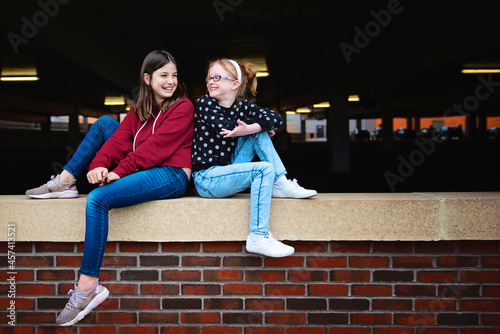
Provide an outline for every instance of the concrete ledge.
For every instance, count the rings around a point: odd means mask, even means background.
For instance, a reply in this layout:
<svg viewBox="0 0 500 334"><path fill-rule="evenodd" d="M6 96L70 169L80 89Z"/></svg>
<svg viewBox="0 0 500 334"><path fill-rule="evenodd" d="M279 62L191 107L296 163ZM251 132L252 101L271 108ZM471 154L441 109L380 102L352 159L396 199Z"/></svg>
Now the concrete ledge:
<svg viewBox="0 0 500 334"><path fill-rule="evenodd" d="M324 193L307 200L273 199L271 213L271 230L276 238L287 240L404 240L411 241L448 240L500 240L500 192L481 193ZM198 197L185 197L178 199L148 202L131 207L110 210L109 241L236 241L245 240L248 233L248 220L250 207L249 194L240 194L226 199L205 199ZM15 224L17 241L45 241L76 242L84 240L86 195L76 199L62 200L34 200L22 195L0 195L1 228L0 241L7 241L7 224Z"/></svg>

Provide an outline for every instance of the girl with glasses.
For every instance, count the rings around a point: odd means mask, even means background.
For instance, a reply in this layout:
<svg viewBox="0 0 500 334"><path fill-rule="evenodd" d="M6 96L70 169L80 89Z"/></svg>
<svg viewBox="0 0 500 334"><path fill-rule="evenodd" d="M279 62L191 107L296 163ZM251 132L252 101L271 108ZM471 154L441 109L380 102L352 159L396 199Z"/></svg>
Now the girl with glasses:
<svg viewBox="0 0 500 334"><path fill-rule="evenodd" d="M270 137L275 134L275 130L284 124L282 117L277 113L257 105L245 97L250 93L255 95L257 85L256 72L249 63L240 64L232 59L221 59L210 63L206 81L208 92L197 101L195 120L195 132L193 140L193 178L196 189L199 195L206 198L221 198L228 197L250 188L251 205L250 218L250 233L246 241L246 251L272 257L284 257L294 253L294 248L274 239L269 230L269 222L271 198L307 198L315 196L318 192L300 187L296 180L291 181L286 178L286 170L274 147ZM251 162L256 154L261 159L257 162Z"/></svg>

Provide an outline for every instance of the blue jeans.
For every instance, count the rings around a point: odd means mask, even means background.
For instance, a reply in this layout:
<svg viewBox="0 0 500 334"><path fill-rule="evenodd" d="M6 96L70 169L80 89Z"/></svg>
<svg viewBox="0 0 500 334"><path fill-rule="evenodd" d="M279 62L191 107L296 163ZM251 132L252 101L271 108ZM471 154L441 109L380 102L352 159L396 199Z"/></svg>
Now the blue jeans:
<svg viewBox="0 0 500 334"><path fill-rule="evenodd" d="M205 170L193 173L194 184L199 195L205 198L221 198L228 197L250 188L251 199L250 220L250 233L265 234L269 231L269 221L273 182L279 177L286 174L286 170L274 147L267 131L239 138L232 159L232 164L224 166L214 166ZM251 162L256 153L262 161L256 162Z"/></svg>
<svg viewBox="0 0 500 334"><path fill-rule="evenodd" d="M86 207L86 226L84 250L80 273L90 276L98 277L108 236L108 213L110 209L129 206L149 201L163 199L180 197L185 193L189 180L182 168L165 166L160 166L131 174L91 191L87 198ZM76 178L89 166L96 154L119 126L119 122L108 116L103 116L94 123L73 156L64 168Z"/></svg>
<svg viewBox="0 0 500 334"><path fill-rule="evenodd" d="M65 170L71 173L76 179L84 171L87 169L91 162L106 140L108 140L118 127L120 123L116 120L108 116L102 116L93 124L89 130L73 156L70 160L63 168Z"/></svg>
<svg viewBox="0 0 500 334"><path fill-rule="evenodd" d="M108 234L108 213L110 209L130 206L148 201L181 197L185 192L189 181L187 176L183 169L178 167L161 166L134 173L95 189L88 194L86 205L86 226L84 252L81 266L79 272L86 275L91 276L98 277L105 250Z"/></svg>

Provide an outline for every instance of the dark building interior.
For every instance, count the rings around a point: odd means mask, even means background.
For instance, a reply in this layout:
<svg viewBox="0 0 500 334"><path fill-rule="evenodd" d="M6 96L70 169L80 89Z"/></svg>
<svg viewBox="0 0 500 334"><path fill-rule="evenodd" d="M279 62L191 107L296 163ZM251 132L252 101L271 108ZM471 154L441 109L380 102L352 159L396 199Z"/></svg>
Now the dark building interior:
<svg viewBox="0 0 500 334"><path fill-rule="evenodd" d="M104 106L105 96L121 96L131 102L137 90L142 59L152 50L165 49L173 53L179 64L180 79L186 82L192 102L205 93L205 78L208 61L220 57L263 60L270 76L259 78L257 104L279 111L286 118L285 112L327 101L330 106L315 109L316 116L327 120L327 141L310 142L282 131L273 139L290 175L305 186L323 192L499 191L498 162L500 141L488 121L500 116L500 72L462 74L463 69L500 69L500 30L497 4L493 1L420 1L414 0L272 1L250 0L170 1L117 1L41 0L37 1L3 1L0 16L0 59L2 70L16 66L36 68L37 81L0 81L0 150L2 158L2 194L23 194L26 189L40 185L61 168L84 136L86 118L107 115L117 117L126 112L125 106ZM465 116L464 136L448 140L442 137L396 137L392 130L395 118L407 118L410 130L421 134L420 119L428 117L442 117ZM355 120L360 131L362 119L381 119L383 129L378 140L358 140L349 133L349 120ZM56 129L52 116L68 116L67 130ZM84 193L90 189L81 175L79 190ZM347 102L347 96L359 95L359 102Z"/></svg>

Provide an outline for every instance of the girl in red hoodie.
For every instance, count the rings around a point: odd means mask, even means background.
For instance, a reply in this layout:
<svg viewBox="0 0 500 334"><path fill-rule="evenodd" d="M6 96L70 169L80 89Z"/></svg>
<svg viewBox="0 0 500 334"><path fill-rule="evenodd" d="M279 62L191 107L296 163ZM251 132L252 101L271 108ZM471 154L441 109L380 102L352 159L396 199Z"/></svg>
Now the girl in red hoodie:
<svg viewBox="0 0 500 334"><path fill-rule="evenodd" d="M77 176L89 165L88 182L100 185L88 195L86 205L86 230L84 250L78 284L69 292L71 296L67 304L56 320L57 325L66 326L74 324L80 320L94 308L107 298L109 291L99 283L98 278L107 240L108 228L108 213L110 209L129 206L148 201L180 197L185 193L191 174L191 151L193 132L194 107L187 97L184 84L178 81L177 64L171 54L165 51L158 50L150 53L144 60L140 75L140 90L133 107L120 124L110 117L104 116L94 123L74 155L63 171L41 187L27 191L25 195L35 198L70 198L79 196L75 184Z"/></svg>

